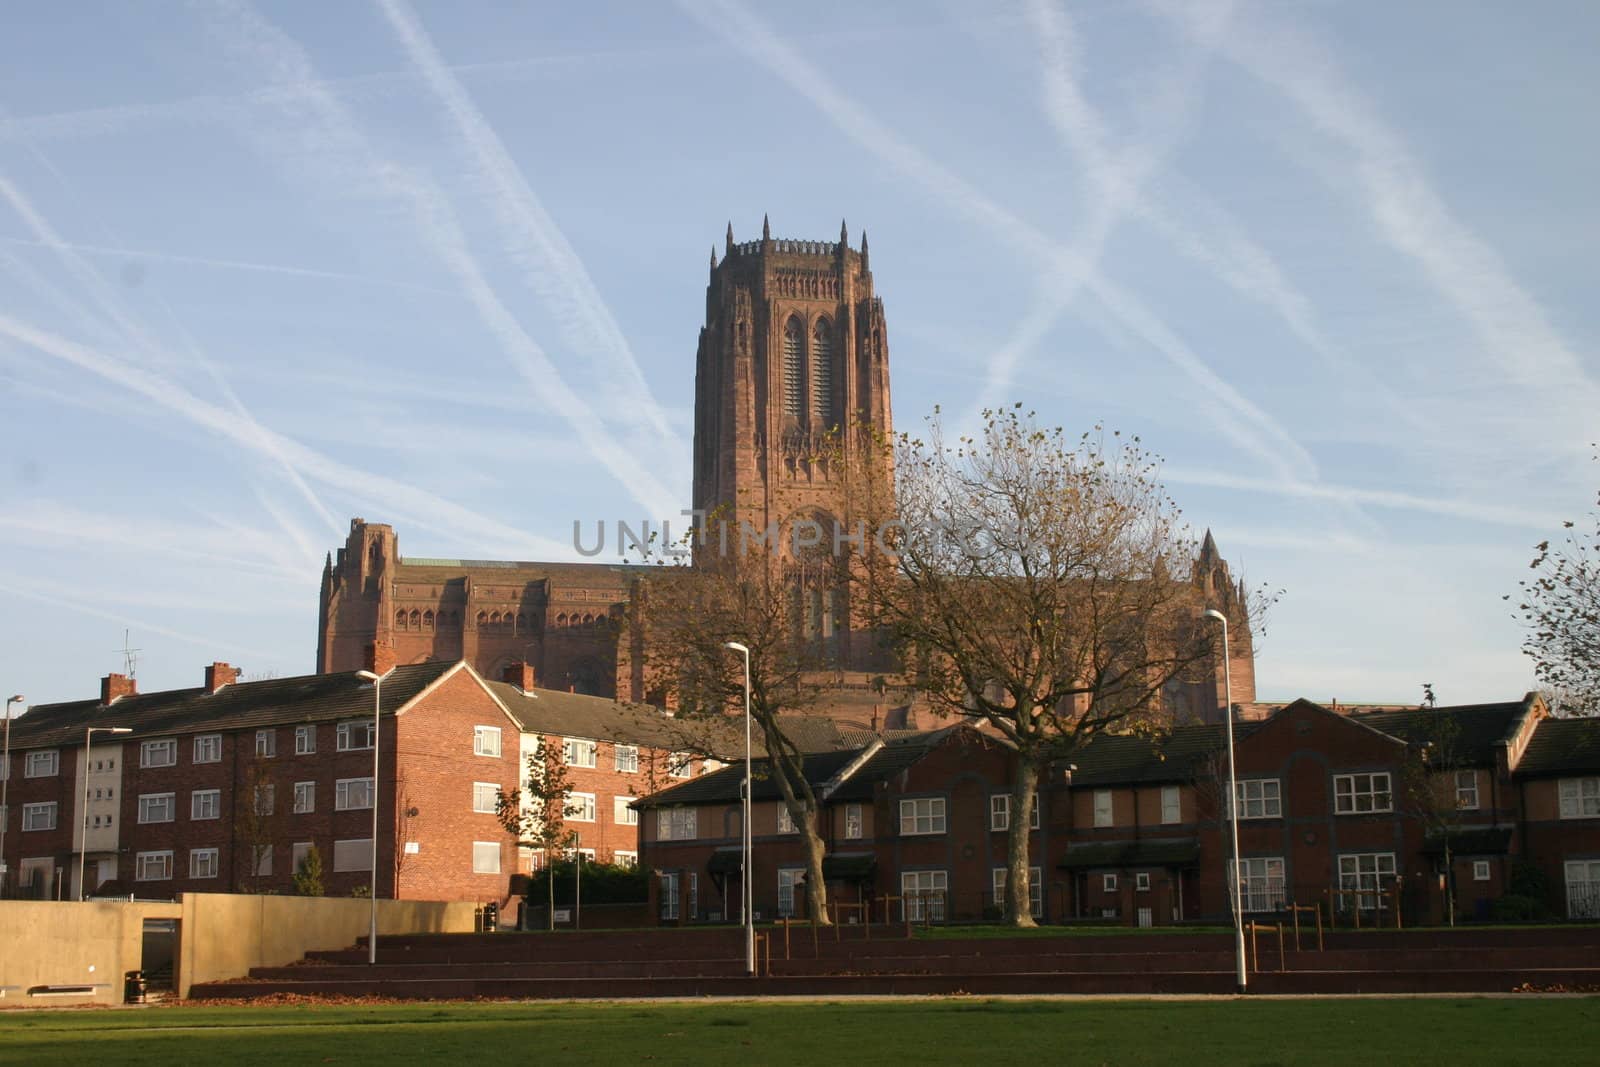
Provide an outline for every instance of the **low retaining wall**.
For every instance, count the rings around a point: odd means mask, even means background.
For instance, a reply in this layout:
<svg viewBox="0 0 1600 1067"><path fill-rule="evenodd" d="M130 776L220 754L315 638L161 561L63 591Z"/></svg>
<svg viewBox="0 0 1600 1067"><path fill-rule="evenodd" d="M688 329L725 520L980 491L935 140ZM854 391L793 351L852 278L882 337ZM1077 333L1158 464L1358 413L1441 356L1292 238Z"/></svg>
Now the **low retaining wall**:
<svg viewBox="0 0 1600 1067"><path fill-rule="evenodd" d="M0 901L0 1007L50 1004L120 1004L125 972L143 969L143 928L145 919L178 920L175 992L186 997L192 984L242 977L253 967L282 966L300 959L308 952L347 947L368 933L371 901L351 898L317 898L224 894L185 894L175 903L121 902ZM378 901L379 935L472 932L475 904L465 902ZM55 992L48 987L77 989L71 993Z"/></svg>

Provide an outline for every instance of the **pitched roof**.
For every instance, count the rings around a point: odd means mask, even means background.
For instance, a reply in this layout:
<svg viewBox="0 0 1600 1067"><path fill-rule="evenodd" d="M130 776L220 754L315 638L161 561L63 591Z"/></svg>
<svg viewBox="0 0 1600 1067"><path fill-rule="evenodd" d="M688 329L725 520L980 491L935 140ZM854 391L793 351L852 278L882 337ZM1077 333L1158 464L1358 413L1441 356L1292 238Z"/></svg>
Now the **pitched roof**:
<svg viewBox="0 0 1600 1067"><path fill-rule="evenodd" d="M86 727L128 727L137 738L365 717L373 712L372 684L352 672L232 683L210 694L202 687L123 696L107 707L96 699L33 706L27 713L13 720L10 743L14 749L62 746L82 742ZM398 666L383 679L381 690L382 713L390 716L459 665L449 661Z"/></svg>
<svg viewBox="0 0 1600 1067"><path fill-rule="evenodd" d="M633 807L640 809L681 805L699 805L737 802L741 799L740 788L744 773L742 760L735 764L658 792L634 802ZM843 750L806 755L802 763L802 774L814 789L818 789L858 754L858 750ZM764 758L752 761L753 782L751 796L753 802L780 800L782 794L770 770L769 761Z"/></svg>
<svg viewBox="0 0 1600 1067"><path fill-rule="evenodd" d="M1192 781L1204 760L1224 747L1224 727L1220 725L1192 725L1177 727L1165 736L1100 734L1070 757L1075 767L1071 782L1075 787ZM1252 724L1235 724L1236 741L1247 735Z"/></svg>
<svg viewBox="0 0 1600 1067"><path fill-rule="evenodd" d="M1548 718L1539 722L1515 769L1518 775L1540 776L1579 772L1600 773L1600 717L1562 719Z"/></svg>
<svg viewBox="0 0 1600 1067"><path fill-rule="evenodd" d="M830 794L828 799L833 802L844 801L850 802L872 800L875 784L888 780L914 764L957 732L972 729L958 724L941 730L891 738Z"/></svg>
<svg viewBox="0 0 1600 1067"><path fill-rule="evenodd" d="M1349 716L1351 721L1358 722L1409 744L1428 742L1445 743L1451 750L1452 762L1476 765L1493 765L1496 744L1510 739L1525 708L1525 701L1518 701L1377 712Z"/></svg>
<svg viewBox="0 0 1600 1067"><path fill-rule="evenodd" d="M674 717L653 706L555 690L535 689L526 692L507 682L487 682L489 688L525 732L612 741L670 750L694 750L729 758L736 748L742 756L742 731L736 739L733 721Z"/></svg>

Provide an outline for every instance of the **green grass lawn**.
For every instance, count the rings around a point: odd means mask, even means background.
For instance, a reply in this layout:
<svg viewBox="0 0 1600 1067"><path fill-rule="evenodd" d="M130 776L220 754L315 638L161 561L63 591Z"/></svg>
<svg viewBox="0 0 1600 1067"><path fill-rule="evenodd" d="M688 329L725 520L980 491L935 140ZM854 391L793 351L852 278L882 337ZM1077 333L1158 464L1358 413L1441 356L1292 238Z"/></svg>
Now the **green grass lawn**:
<svg viewBox="0 0 1600 1067"><path fill-rule="evenodd" d="M364 1007L161 1007L123 1011L0 1012L0 1063L228 1064L371 1063L455 1060L461 1063L572 1063L753 1064L1069 1062L1075 1064L1396 1064L1541 1064L1591 1062L1600 1042L1600 998L1317 1000L1277 1001L1023 1001L952 998L887 1002L770 1002L554 1004L413 1004Z"/></svg>

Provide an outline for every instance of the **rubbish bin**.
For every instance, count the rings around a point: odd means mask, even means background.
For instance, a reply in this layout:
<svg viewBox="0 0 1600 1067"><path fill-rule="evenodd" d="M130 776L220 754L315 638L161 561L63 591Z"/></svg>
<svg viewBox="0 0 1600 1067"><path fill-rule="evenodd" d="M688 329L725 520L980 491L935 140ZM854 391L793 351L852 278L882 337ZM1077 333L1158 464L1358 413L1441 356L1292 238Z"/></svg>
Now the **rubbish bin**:
<svg viewBox="0 0 1600 1067"><path fill-rule="evenodd" d="M498 904L494 902L489 902L482 908L482 928L484 932L496 932L498 925Z"/></svg>
<svg viewBox="0 0 1600 1067"><path fill-rule="evenodd" d="M124 1002L130 1004L141 1004L146 1002L147 982L145 974L142 970L134 970L125 973Z"/></svg>

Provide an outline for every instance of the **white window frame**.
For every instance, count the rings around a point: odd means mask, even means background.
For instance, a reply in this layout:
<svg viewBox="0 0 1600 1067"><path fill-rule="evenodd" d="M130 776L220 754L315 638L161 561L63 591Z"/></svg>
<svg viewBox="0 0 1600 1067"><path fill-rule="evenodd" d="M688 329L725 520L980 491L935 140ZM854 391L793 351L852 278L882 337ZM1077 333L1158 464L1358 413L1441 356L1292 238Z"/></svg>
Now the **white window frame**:
<svg viewBox="0 0 1600 1067"><path fill-rule="evenodd" d="M256 730L254 748L256 758L276 758L276 730L271 728L264 728Z"/></svg>
<svg viewBox="0 0 1600 1067"><path fill-rule="evenodd" d="M614 770L619 773L638 773L640 752L639 746L617 743L614 746Z"/></svg>
<svg viewBox="0 0 1600 1067"><path fill-rule="evenodd" d="M695 840L698 836L697 825L698 808L690 807L663 807L657 809L656 840L663 841Z"/></svg>
<svg viewBox="0 0 1600 1067"><path fill-rule="evenodd" d="M267 877L272 875L273 869L273 846L269 844L252 846L251 865L252 877Z"/></svg>
<svg viewBox="0 0 1600 1067"><path fill-rule="evenodd" d="M1135 873L1135 885L1134 887L1136 892L1148 892L1151 888L1151 880L1149 872L1141 871Z"/></svg>
<svg viewBox="0 0 1600 1067"><path fill-rule="evenodd" d="M368 719L340 721L336 726L336 752L372 750L374 742L374 723Z"/></svg>
<svg viewBox="0 0 1600 1067"><path fill-rule="evenodd" d="M189 854L189 878L194 879L210 879L219 877L220 869L220 854L218 848L208 848L190 849Z"/></svg>
<svg viewBox="0 0 1600 1067"><path fill-rule="evenodd" d="M661 920L675 921L679 918L680 906L680 881L678 872L662 872L660 876L659 891L659 911Z"/></svg>
<svg viewBox="0 0 1600 1067"><path fill-rule="evenodd" d="M805 867L786 866L777 869L777 915L781 918L792 918L796 915L795 900L795 889L804 885Z"/></svg>
<svg viewBox="0 0 1600 1067"><path fill-rule="evenodd" d="M26 753L24 767L24 778L34 778L53 777L59 775L59 750L52 750L35 751Z"/></svg>
<svg viewBox="0 0 1600 1067"><path fill-rule="evenodd" d="M203 734L193 737L192 758L192 764L204 764L217 763L221 761L222 734Z"/></svg>
<svg viewBox="0 0 1600 1067"><path fill-rule="evenodd" d="M1579 819L1600 817L1600 776L1563 778L1558 781L1559 815L1560 819Z"/></svg>
<svg viewBox="0 0 1600 1067"><path fill-rule="evenodd" d="M158 768L175 766L177 762L177 738L163 738L143 741L140 746L140 768Z"/></svg>
<svg viewBox="0 0 1600 1067"><path fill-rule="evenodd" d="M939 796L900 799L899 804L899 831L901 836L928 836L946 833L948 823L946 798Z"/></svg>
<svg viewBox="0 0 1600 1067"><path fill-rule="evenodd" d="M135 881L170 881L173 877L173 850L165 850L140 852L136 854Z"/></svg>
<svg viewBox="0 0 1600 1067"><path fill-rule="evenodd" d="M1108 893L1118 892L1118 875L1115 873L1104 873L1102 876L1102 891Z"/></svg>
<svg viewBox="0 0 1600 1067"><path fill-rule="evenodd" d="M1334 775L1335 815L1388 813L1393 811L1392 777L1387 771L1374 771Z"/></svg>
<svg viewBox="0 0 1600 1067"><path fill-rule="evenodd" d="M591 739L575 737L565 737L563 741L563 760L568 766L583 768L596 768L598 763L598 742Z"/></svg>
<svg viewBox="0 0 1600 1067"><path fill-rule="evenodd" d="M1043 881L1041 868L1030 866L1028 876L1029 882L1030 911L1033 918L1040 920L1043 916ZM1006 895L1010 869L1006 867L992 867L991 872L992 899L996 907L1003 909L1006 905Z"/></svg>
<svg viewBox="0 0 1600 1067"><path fill-rule="evenodd" d="M1456 805L1457 810L1474 811L1479 810L1481 805L1477 769L1456 770L1454 778Z"/></svg>
<svg viewBox="0 0 1600 1067"><path fill-rule="evenodd" d="M497 783L493 783L474 781L472 788L472 812L480 814L495 814L498 809L498 796L502 787Z"/></svg>
<svg viewBox="0 0 1600 1067"><path fill-rule="evenodd" d="M855 803L845 805L844 838L856 841L864 836L863 804Z"/></svg>
<svg viewBox="0 0 1600 1067"><path fill-rule="evenodd" d="M1600 918L1600 859L1568 860L1564 862L1563 869L1567 906L1567 918L1572 919L1591 919Z"/></svg>
<svg viewBox="0 0 1600 1067"><path fill-rule="evenodd" d="M481 725L474 725L473 748L474 755L495 758L499 758L502 753L501 729L495 726Z"/></svg>
<svg viewBox="0 0 1600 1067"><path fill-rule="evenodd" d="M502 854L502 847L500 842L473 841L472 846L472 873L496 875L501 874Z"/></svg>
<svg viewBox="0 0 1600 1067"><path fill-rule="evenodd" d="M220 805L221 793L220 789L191 790L191 821L203 821L220 819Z"/></svg>
<svg viewBox="0 0 1600 1067"><path fill-rule="evenodd" d="M1108 789L1094 790L1093 797L1093 827L1102 828L1114 826L1114 800L1113 791Z"/></svg>
<svg viewBox="0 0 1600 1067"><path fill-rule="evenodd" d="M901 871L902 914L907 922L942 922L945 918L948 893L948 871L941 869Z"/></svg>
<svg viewBox="0 0 1600 1067"><path fill-rule="evenodd" d="M1242 859L1242 866L1235 868L1230 860L1228 867L1229 871L1238 870L1240 910L1245 913L1271 912L1281 910L1285 901L1286 885L1286 867L1284 858L1279 856L1247 857Z"/></svg>
<svg viewBox="0 0 1600 1067"><path fill-rule="evenodd" d="M688 752L676 751L669 753L667 771L670 778L685 779L693 777L693 754Z"/></svg>
<svg viewBox="0 0 1600 1067"><path fill-rule="evenodd" d="M566 799L565 812L566 821L593 823L597 821L597 808L596 797L595 793L574 791L569 793Z"/></svg>
<svg viewBox="0 0 1600 1067"><path fill-rule="evenodd" d="M631 796L616 795L613 799L613 821L615 825L624 826L636 826L639 822L639 812L629 806L638 798Z"/></svg>
<svg viewBox="0 0 1600 1067"><path fill-rule="evenodd" d="M294 783L291 814L307 814L315 812L315 803L316 781L298 781Z"/></svg>
<svg viewBox="0 0 1600 1067"><path fill-rule="evenodd" d="M22 831L27 832L55 830L57 826L59 809L57 801L48 802L26 803L22 805ZM42 816L47 825L30 825L30 822L38 823Z"/></svg>
<svg viewBox="0 0 1600 1067"><path fill-rule="evenodd" d="M1239 806L1239 821L1277 819L1282 818L1282 799L1281 780L1277 778L1249 778L1236 781L1236 796Z"/></svg>
<svg viewBox="0 0 1600 1067"><path fill-rule="evenodd" d="M1476 859L1472 861L1472 879L1476 882L1485 882L1491 880L1491 864L1489 860L1481 859Z"/></svg>
<svg viewBox="0 0 1600 1067"><path fill-rule="evenodd" d="M1010 823L1011 795L1007 793L992 793L990 797L990 831L1000 832L1009 830ZM1030 830L1040 829L1040 804L1037 795L1032 806L1030 820Z"/></svg>
<svg viewBox="0 0 1600 1067"><path fill-rule="evenodd" d="M316 742L316 726L312 724L304 724L295 726L295 755L299 756L315 754L317 749Z"/></svg>
<svg viewBox="0 0 1600 1067"><path fill-rule="evenodd" d="M622 850L613 850L613 862L615 865L635 869L638 867L638 855L637 851Z"/></svg>
<svg viewBox="0 0 1600 1067"><path fill-rule="evenodd" d="M335 811L360 810L370 810L373 806L374 781L371 776L336 779ZM351 792L358 787L363 792L356 798L360 803L351 803Z"/></svg>
<svg viewBox="0 0 1600 1067"><path fill-rule="evenodd" d="M1352 896L1360 911L1387 910L1388 902L1382 891L1392 887L1397 871L1394 852L1341 853L1337 859L1337 875L1341 892L1348 894L1341 902L1341 906L1347 906ZM1358 889L1360 893L1350 893Z"/></svg>
<svg viewBox="0 0 1600 1067"><path fill-rule="evenodd" d="M142 824L152 824L169 823L175 821L175 792L140 794L137 803L137 823ZM152 817L164 810L165 818Z"/></svg>
<svg viewBox="0 0 1600 1067"><path fill-rule="evenodd" d="M793 834L798 833L799 829L793 819L792 814L785 803L778 804L777 830L778 834Z"/></svg>

